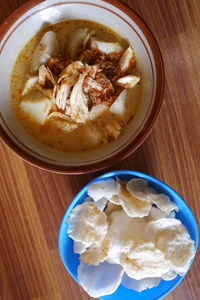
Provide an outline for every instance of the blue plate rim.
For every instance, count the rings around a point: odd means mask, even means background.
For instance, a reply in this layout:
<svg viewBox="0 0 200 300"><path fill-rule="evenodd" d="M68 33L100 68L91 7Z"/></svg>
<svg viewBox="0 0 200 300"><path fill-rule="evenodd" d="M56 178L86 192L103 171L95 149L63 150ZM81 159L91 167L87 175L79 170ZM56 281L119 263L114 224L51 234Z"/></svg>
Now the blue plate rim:
<svg viewBox="0 0 200 300"><path fill-rule="evenodd" d="M70 204L66 210L62 219L59 229L58 239L58 243L59 253L62 261L67 271L80 286L80 282L78 280L71 271L66 265L61 254L61 238L63 229L63 225L65 222L71 211L84 193L87 191L88 186L95 182L108 178L115 177L122 175L128 175L136 177L145 179L153 183L158 184L163 188L173 194L181 200L187 207L190 213L194 223L195 231L195 254L194 258L195 258L198 247L199 241L199 234L198 225L195 217L192 211L192 210L182 197L172 188L168 185L162 181L148 174L137 171L124 169L125 170L116 170L105 173L98 176L94 178L89 182L81 188L81 189L72 200ZM183 280L185 276L181 277L180 275L179 279L175 285L169 289L169 291L161 293L159 300L166 296L179 285L182 280ZM194 259L193 259L190 264L190 268L192 266ZM153 298L150 300L158 300L158 298ZM102 299L104 298L100 298L98 299Z"/></svg>

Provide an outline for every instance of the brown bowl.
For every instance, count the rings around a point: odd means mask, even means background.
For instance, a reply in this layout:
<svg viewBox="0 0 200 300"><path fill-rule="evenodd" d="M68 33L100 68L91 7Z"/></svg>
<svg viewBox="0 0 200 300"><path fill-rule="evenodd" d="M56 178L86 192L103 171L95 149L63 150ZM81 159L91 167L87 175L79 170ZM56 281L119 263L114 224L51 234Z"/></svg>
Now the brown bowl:
<svg viewBox="0 0 200 300"><path fill-rule="evenodd" d="M148 136L156 120L163 100L164 84L164 70L162 58L158 45L153 35L147 26L137 14L124 5L115 0L102 1L100 0L77 1L56 0L46 1L34 0L26 3L13 12L0 27L0 86L1 94L0 105L1 109L0 120L0 135L1 139L9 148L26 161L40 168L54 172L60 173L73 174L84 173L102 169L122 160L136 150ZM9 85L10 79L10 75L16 59L23 46L36 34L45 23L51 24L66 19L83 19L82 15L85 19L98 22L110 27L128 40L130 44L134 49L138 65L142 75L143 85L142 100L136 116L118 140L97 151L80 154L72 154L60 152L49 148L34 140L24 129L20 124L15 115L9 100L10 96Z"/></svg>

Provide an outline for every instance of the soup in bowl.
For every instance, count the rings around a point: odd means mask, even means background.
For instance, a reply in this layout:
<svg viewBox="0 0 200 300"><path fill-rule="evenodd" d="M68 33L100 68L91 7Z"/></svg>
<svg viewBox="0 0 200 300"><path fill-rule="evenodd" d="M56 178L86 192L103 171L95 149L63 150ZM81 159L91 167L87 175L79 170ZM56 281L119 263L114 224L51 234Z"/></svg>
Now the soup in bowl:
<svg viewBox="0 0 200 300"><path fill-rule="evenodd" d="M164 75L161 55L158 47L150 31L137 15L127 8L117 2L88 1L87 3L83 1L55 1L42 2L32 7L31 2L23 6L10 16L6 24L1 25L3 29L0 44L0 60L1 68L0 73L1 105L1 132L2 140L24 159L36 165L49 170L66 173L80 173L102 168L118 161L133 152L143 141L148 135L155 121L161 105L164 85Z"/></svg>

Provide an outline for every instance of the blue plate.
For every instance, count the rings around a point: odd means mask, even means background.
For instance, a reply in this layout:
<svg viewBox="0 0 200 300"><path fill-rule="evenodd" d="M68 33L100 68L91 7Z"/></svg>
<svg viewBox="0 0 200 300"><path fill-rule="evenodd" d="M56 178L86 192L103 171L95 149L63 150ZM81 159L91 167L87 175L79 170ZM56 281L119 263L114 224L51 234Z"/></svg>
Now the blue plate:
<svg viewBox="0 0 200 300"><path fill-rule="evenodd" d="M119 171L115 171L104 174L96 178L87 184L75 197L72 201L66 212L64 216L60 227L59 236L59 249L62 260L67 270L75 280L79 283L77 275L77 271L79 263L79 255L73 253L73 243L72 239L68 237L67 233L68 225L66 221L72 210L75 206L82 203L87 195L87 189L90 184L96 182L100 181L107 178L114 178L117 176L121 179L127 181L133 178L142 178L148 181L148 185L156 189L156 190L169 196L172 201L176 203L179 208L179 212L176 214L176 218L181 220L181 222L185 225L189 232L191 237L195 242L195 250L197 250L198 244L198 229L196 221L189 207L179 195L172 189L164 183L155 178L143 173L127 170L121 170ZM121 284L114 294L106 296L100 298L102 299L109 300L123 300L121 299L131 300L135 299L142 300L156 300L160 299L164 297L174 289L181 281L185 277L177 276L174 280L170 281L165 281L161 280L160 284L156 287L139 292L124 288Z"/></svg>

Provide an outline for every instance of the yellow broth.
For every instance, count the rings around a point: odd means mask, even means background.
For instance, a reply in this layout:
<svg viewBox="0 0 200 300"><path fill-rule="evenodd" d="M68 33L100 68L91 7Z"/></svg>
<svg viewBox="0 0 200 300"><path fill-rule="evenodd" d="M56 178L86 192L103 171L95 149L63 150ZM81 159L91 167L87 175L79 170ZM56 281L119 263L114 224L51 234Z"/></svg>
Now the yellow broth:
<svg viewBox="0 0 200 300"><path fill-rule="evenodd" d="M54 126L49 126L46 124L42 126L38 124L20 109L19 104L21 99L21 95L26 79L27 74L30 72L30 65L33 53L38 44L45 32L50 30L54 31L57 35L60 47L59 51L60 55L65 53L67 36L76 29L86 27L91 30L95 30L97 38L111 42L119 42L125 51L128 47L128 43L125 39L109 28L98 23L84 20L68 20L46 27L36 34L24 47L17 58L12 73L10 85L11 91L11 100L13 108L19 120L23 126L29 133L33 137L42 143L48 146L61 151L78 153L78 152L98 150L101 147L106 146L103 137L103 130L98 121L89 121L85 124L80 124L77 129L71 132L65 133ZM125 126L129 123L136 113L140 102L141 90L141 86L139 83L133 100L130 92L127 98L127 112L123 119ZM110 120L120 120L120 118L110 113L106 113L100 118L106 122Z"/></svg>

